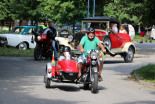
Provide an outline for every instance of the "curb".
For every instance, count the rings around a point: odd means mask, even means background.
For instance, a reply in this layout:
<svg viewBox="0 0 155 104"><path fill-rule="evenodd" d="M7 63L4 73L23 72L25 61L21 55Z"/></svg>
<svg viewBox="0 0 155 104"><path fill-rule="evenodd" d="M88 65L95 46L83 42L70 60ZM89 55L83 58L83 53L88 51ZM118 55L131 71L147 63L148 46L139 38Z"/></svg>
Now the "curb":
<svg viewBox="0 0 155 104"><path fill-rule="evenodd" d="M144 81L140 79L140 78L135 71L133 71L129 74L131 75L130 79L132 79L134 81L138 82L138 83L147 87L155 89L155 83L144 82Z"/></svg>

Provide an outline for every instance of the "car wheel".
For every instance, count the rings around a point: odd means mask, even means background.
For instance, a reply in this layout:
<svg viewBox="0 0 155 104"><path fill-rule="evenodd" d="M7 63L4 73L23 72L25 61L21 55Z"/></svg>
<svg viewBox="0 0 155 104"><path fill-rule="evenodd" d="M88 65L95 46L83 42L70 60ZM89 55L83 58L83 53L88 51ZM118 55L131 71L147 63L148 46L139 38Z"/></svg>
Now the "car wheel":
<svg viewBox="0 0 155 104"><path fill-rule="evenodd" d="M128 51L124 56L124 61L127 63L129 63L133 61L134 55L134 49L131 47L129 47Z"/></svg>
<svg viewBox="0 0 155 104"><path fill-rule="evenodd" d="M111 42L111 40L109 36L105 35L102 39L103 43L104 41L105 47L108 47L106 48L110 50L112 45Z"/></svg>
<svg viewBox="0 0 155 104"><path fill-rule="evenodd" d="M20 50L25 50L29 47L28 46L25 42L23 42L19 44L18 47Z"/></svg>

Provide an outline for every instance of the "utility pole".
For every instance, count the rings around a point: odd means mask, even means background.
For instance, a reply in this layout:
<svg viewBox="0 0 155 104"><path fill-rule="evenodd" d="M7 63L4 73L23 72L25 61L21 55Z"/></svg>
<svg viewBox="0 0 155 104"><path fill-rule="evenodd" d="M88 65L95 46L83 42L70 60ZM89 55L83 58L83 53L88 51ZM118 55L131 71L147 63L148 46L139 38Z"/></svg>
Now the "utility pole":
<svg viewBox="0 0 155 104"><path fill-rule="evenodd" d="M95 17L95 0L94 0L93 7L93 17Z"/></svg>
<svg viewBox="0 0 155 104"><path fill-rule="evenodd" d="M89 0L88 1L88 6L87 17L89 17Z"/></svg>

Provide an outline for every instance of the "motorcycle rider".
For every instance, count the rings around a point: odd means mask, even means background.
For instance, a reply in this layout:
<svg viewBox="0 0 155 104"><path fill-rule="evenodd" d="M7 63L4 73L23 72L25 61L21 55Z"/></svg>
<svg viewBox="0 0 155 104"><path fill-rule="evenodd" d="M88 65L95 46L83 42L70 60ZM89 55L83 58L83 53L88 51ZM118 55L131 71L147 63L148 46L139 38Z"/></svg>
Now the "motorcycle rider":
<svg viewBox="0 0 155 104"><path fill-rule="evenodd" d="M44 22L44 25L42 25L43 30L46 30L44 29L48 28L48 19L46 17L43 22Z"/></svg>
<svg viewBox="0 0 155 104"><path fill-rule="evenodd" d="M81 75L81 71L82 67L86 60L85 54L87 54L83 52L85 51L89 51L93 49L97 50L95 49L97 49L97 44L105 54L106 50L102 44L98 37L95 36L95 31L91 26L89 29L88 27L88 32L87 36L85 36L81 39L80 44L80 52L83 53L78 59L78 68L79 72L78 76L80 79ZM99 81L102 81L101 73L103 66L103 59L100 58L99 70L98 75L99 73Z"/></svg>
<svg viewBox="0 0 155 104"><path fill-rule="evenodd" d="M48 24L49 27L44 30L43 34L47 34L47 37L51 39L54 52L55 61L57 61L57 51L55 46L56 42L55 40L56 34L56 29L54 27L54 21L50 21Z"/></svg>

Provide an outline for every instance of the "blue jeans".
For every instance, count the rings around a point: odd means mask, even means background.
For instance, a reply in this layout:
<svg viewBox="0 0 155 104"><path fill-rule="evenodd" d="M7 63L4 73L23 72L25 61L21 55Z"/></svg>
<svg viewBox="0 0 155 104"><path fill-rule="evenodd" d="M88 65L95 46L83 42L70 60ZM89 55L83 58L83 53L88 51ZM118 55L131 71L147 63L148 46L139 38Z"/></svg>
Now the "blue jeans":
<svg viewBox="0 0 155 104"><path fill-rule="evenodd" d="M52 44L54 52L54 57L57 58L57 51L55 45L55 40L53 40Z"/></svg>

